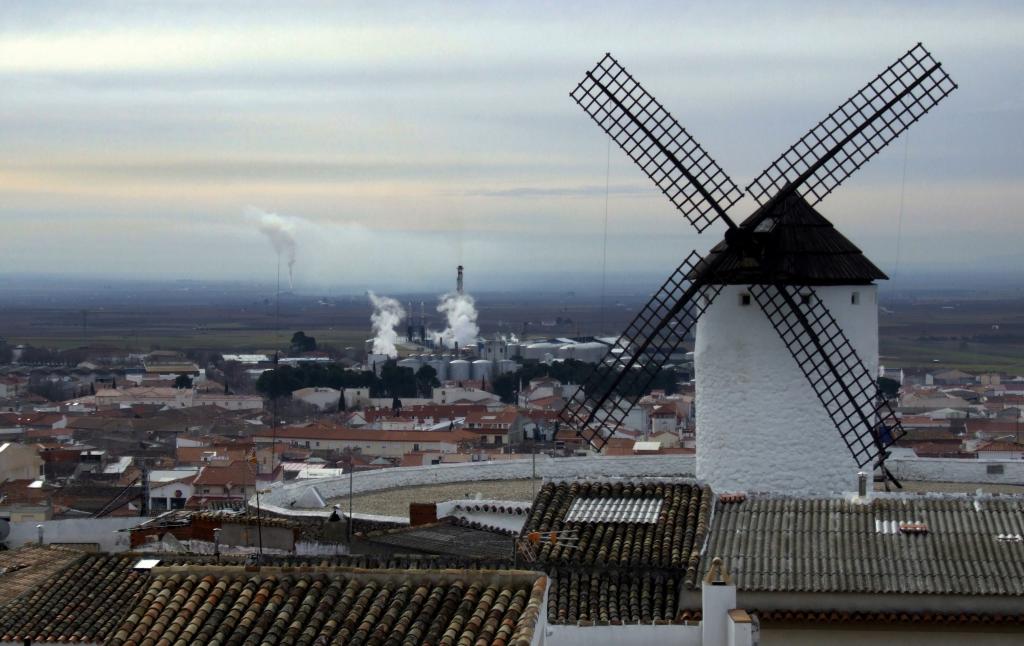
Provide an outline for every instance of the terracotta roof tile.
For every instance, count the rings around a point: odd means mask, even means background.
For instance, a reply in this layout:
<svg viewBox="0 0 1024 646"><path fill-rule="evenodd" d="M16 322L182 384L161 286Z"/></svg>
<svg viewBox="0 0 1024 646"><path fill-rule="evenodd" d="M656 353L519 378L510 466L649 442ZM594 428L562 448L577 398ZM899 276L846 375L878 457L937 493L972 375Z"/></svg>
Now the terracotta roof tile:
<svg viewBox="0 0 1024 646"><path fill-rule="evenodd" d="M237 568L217 568L205 574L200 570L156 574L109 641L110 646L133 644L216 643L401 643L504 644L520 638L530 642L544 591L543 578L530 586L524 578L481 576L461 578L437 576L427 571L379 576L341 572L252 574Z"/></svg>
<svg viewBox="0 0 1024 646"><path fill-rule="evenodd" d="M644 573L621 571L562 570L556 569L551 574L547 611L549 624L585 624L612 625L662 622L671 623L675 618L679 580L678 575L670 573Z"/></svg>
<svg viewBox="0 0 1024 646"><path fill-rule="evenodd" d="M685 585L692 588L697 582L700 551L707 533L712 498L710 489L694 484L654 482L617 482L600 482L546 483L538 493L523 531L524 537L530 532L570 531L577 539L575 548L545 543L538 550L538 560L550 567L579 567L669 569L679 572ZM598 515L589 521L566 520L575 502L589 500L597 506L648 502L651 516L640 521L624 520L610 517L605 521Z"/></svg>
<svg viewBox="0 0 1024 646"><path fill-rule="evenodd" d="M131 569L137 558L103 555L91 555L80 558L55 577L0 607L0 641L54 641L101 642L116 629L126 608L133 605L147 580L147 574Z"/></svg>
<svg viewBox="0 0 1024 646"><path fill-rule="evenodd" d="M82 553L69 550L31 545L9 551L0 551L0 603L7 603L34 587L50 580L65 567L82 557Z"/></svg>
<svg viewBox="0 0 1024 646"><path fill-rule="evenodd" d="M226 465L208 464L203 466L193 482L194 486L255 486L255 467L245 460L238 460Z"/></svg>

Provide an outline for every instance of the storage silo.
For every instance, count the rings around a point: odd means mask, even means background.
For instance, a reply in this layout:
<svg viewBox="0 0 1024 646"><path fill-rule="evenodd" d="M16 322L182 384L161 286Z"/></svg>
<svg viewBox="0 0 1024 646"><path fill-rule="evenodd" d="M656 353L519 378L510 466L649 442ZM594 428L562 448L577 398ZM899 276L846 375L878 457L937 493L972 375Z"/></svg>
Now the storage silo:
<svg viewBox="0 0 1024 646"><path fill-rule="evenodd" d="M461 381L471 379L471 366L468 361L461 359L455 359L450 362L448 366L448 380L453 381Z"/></svg>
<svg viewBox="0 0 1024 646"><path fill-rule="evenodd" d="M490 360L484 359L480 359L472 362L472 378L475 380L479 380L484 379L491 380L493 377L494 363Z"/></svg>
<svg viewBox="0 0 1024 646"><path fill-rule="evenodd" d="M571 354L565 355L579 361L590 363L599 363L608 351L608 346L599 342L585 342L569 346Z"/></svg>
<svg viewBox="0 0 1024 646"><path fill-rule="evenodd" d="M519 369L519 364L510 359L498 360L496 368L498 376L499 375L512 373Z"/></svg>
<svg viewBox="0 0 1024 646"><path fill-rule="evenodd" d="M400 367L410 368L415 374L423 364L419 356L411 356L400 360L396 363Z"/></svg>
<svg viewBox="0 0 1024 646"><path fill-rule="evenodd" d="M543 360L547 354L555 355L560 347L559 344L544 342L538 342L527 345L523 350L523 358L528 359Z"/></svg>
<svg viewBox="0 0 1024 646"><path fill-rule="evenodd" d="M448 375L448 359L441 357L431 357L426 361L426 365L432 366L436 373L436 378L440 381L446 380Z"/></svg>

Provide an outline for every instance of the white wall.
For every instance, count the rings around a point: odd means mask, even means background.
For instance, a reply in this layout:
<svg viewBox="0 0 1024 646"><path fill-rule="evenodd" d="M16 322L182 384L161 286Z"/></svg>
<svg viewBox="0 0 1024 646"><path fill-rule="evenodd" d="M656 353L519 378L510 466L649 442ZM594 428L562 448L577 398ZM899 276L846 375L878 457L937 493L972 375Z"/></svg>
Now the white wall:
<svg viewBox="0 0 1024 646"><path fill-rule="evenodd" d="M148 519L139 517L118 517L114 518L97 518L58 520L45 521L41 523L33 522L11 523L11 532L5 543L13 549L28 542L36 543L38 539L37 524L44 525L44 543L99 543L101 551L114 552L123 552L129 549L129 533L117 530L136 526Z"/></svg>
<svg viewBox="0 0 1024 646"><path fill-rule="evenodd" d="M823 492L848 490L859 468L798 365L754 298L747 307L740 304L740 294L749 293L747 286L726 286L699 320L696 329L695 357L697 424L697 476L718 491L757 490ZM878 363L876 287L872 286L816 287L816 293L841 326L867 368L867 379L873 379ZM859 292L859 304L851 304L851 292Z"/></svg>
<svg viewBox="0 0 1024 646"><path fill-rule="evenodd" d="M401 487L453 482L528 479L533 474L531 457L525 454L522 459L494 462L476 462L384 469L354 473L353 492L358 493ZM538 456L536 462L537 477L554 480L623 478L638 477L694 477L694 456L661 455L649 456L551 458L547 456ZM264 507L286 515L292 512L288 503L298 498L310 482L279 484L260 497ZM313 483L324 498L340 498L348 495L349 476L319 479ZM328 514L330 508L324 508L323 513ZM255 497L249 503L255 505Z"/></svg>
<svg viewBox="0 0 1024 646"><path fill-rule="evenodd" d="M945 626L921 624L914 624L912 631L902 626L889 630L860 628L852 625L793 628L773 628L762 625L760 635L760 646L818 646L825 644L832 646L861 646L868 644L875 646L889 645L904 646L960 646L967 644L974 646L1001 646L1020 643L1024 637L1019 628L995 626L983 629L959 630L957 626Z"/></svg>
<svg viewBox="0 0 1024 646"><path fill-rule="evenodd" d="M619 646L648 646L662 644L676 646L701 646L702 641L700 625L672 625L585 626L547 625L544 629L542 644L546 646L593 646L604 644ZM541 614L546 615L546 608Z"/></svg>
<svg viewBox="0 0 1024 646"><path fill-rule="evenodd" d="M993 460L934 458L914 458L912 459L889 459L886 463L896 477L902 481L926 481L1003 484L1024 484L1024 460ZM1002 466L1002 473L988 473L989 468Z"/></svg>

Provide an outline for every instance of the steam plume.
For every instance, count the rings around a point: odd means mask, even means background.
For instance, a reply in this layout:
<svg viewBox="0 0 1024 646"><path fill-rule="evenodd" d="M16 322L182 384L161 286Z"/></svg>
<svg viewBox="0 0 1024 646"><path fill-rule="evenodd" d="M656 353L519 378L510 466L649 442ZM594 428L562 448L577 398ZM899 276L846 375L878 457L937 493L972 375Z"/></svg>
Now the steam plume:
<svg viewBox="0 0 1024 646"><path fill-rule="evenodd" d="M251 207L247 211L248 215L256 220L260 230L267 238L280 259L285 260L288 271L289 289L293 290L293 268L296 261L297 244L294 236L295 226L295 220Z"/></svg>
<svg viewBox="0 0 1024 646"><path fill-rule="evenodd" d="M373 291L366 292L375 310L370 317L375 336L373 340L373 353L378 354L384 354L390 357L397 357L396 343L398 338L396 328L405 316L405 312L398 301L389 297L376 295Z"/></svg>
<svg viewBox="0 0 1024 646"><path fill-rule="evenodd" d="M442 345L452 348L457 341L460 348L475 342L479 333L479 328L476 322L478 316L474 300L470 295L463 293L449 293L442 296L436 311L445 314L447 321L447 328L439 335Z"/></svg>

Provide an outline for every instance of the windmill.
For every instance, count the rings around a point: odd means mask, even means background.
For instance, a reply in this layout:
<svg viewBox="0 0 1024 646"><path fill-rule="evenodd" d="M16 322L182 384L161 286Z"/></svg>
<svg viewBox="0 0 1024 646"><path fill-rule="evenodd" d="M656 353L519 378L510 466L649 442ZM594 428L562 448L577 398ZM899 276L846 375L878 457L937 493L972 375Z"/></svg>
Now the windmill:
<svg viewBox="0 0 1024 646"><path fill-rule="evenodd" d="M636 316L559 416L599 450L617 429L663 365L693 330L697 332L698 476L713 482L717 473L750 469L768 448L757 444L770 439L791 453L787 460L823 457L806 451L809 445L830 454L804 483L810 488L837 486L836 468L872 466L895 483L885 464L889 446L905 433L889 404L879 398L870 365L877 362L877 311L873 281L886 276L813 207L958 86L920 43L916 45L808 132L745 188L758 207L739 224L727 213L745 194L687 131L609 54L600 60L570 94L583 109L650 178L699 233L718 220L726 224L725 238L704 257L692 251ZM758 388L775 389L783 383L785 400L806 394L801 415L812 420L783 419L785 408L754 431L766 428L776 435L740 436L744 431L728 429L744 399L758 397ZM862 294L872 307L868 315L835 310L847 299L854 306ZM702 395L729 388L729 402L706 406ZM788 370L801 382L797 389L774 372ZM847 321L858 322L853 344L843 328ZM744 370L745 383L730 382L729 370ZM726 486L751 482L718 476ZM739 312L750 330L734 325ZM793 358L773 360L773 351ZM805 392L809 383L817 401ZM697 321L715 317L703 327ZM725 355L733 364L720 365ZM791 400L782 406L801 406Z"/></svg>

